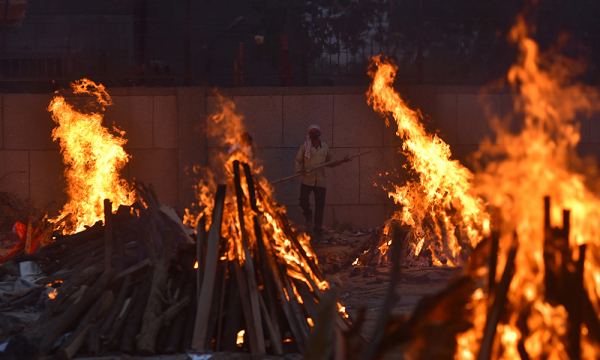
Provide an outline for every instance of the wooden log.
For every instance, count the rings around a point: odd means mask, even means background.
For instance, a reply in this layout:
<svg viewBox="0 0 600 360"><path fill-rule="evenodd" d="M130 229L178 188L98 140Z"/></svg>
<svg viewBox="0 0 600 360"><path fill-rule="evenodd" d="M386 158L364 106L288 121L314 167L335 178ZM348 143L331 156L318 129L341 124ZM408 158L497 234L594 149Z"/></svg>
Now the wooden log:
<svg viewBox="0 0 600 360"><path fill-rule="evenodd" d="M184 335L183 333L182 346L183 350L186 351L192 349L192 343L194 334L194 330L196 322L196 318L198 302L198 298L194 297L187 308L187 312ZM193 289L194 294L196 291L195 287L196 283L196 279L193 279L194 291ZM194 272L192 277L197 276L196 272Z"/></svg>
<svg viewBox="0 0 600 360"><path fill-rule="evenodd" d="M201 284L200 283L203 276L203 271L205 263L204 251L205 247L206 229L206 219L204 213L198 222L196 229L196 235L197 233L196 242L196 259L198 266L196 269L196 299L199 299L200 295Z"/></svg>
<svg viewBox="0 0 600 360"><path fill-rule="evenodd" d="M55 358L60 359L71 359L74 355L79 349L83 343L88 332L90 328L93 324L89 323L78 333L70 335L68 339L70 341L70 345L67 347L61 346L56 355L55 354Z"/></svg>
<svg viewBox="0 0 600 360"><path fill-rule="evenodd" d="M207 336L206 328L209 317L209 313L211 306L218 256L219 243L225 196L226 186L219 184L215 198L215 206L213 210L213 220L209 231L204 272L200 297L197 308L196 321L192 344L192 348L196 350L204 350Z"/></svg>
<svg viewBox="0 0 600 360"><path fill-rule="evenodd" d="M112 257L113 247L113 238L114 234L112 216L112 202L108 199L104 199L104 219L105 227L104 225L105 235L105 250L104 252L105 256L104 260L105 272L107 272L111 269L112 265L111 261Z"/></svg>
<svg viewBox="0 0 600 360"><path fill-rule="evenodd" d="M89 289L79 301L74 304L54 322L52 331L45 336L40 343L40 353L45 354L49 351L57 338L64 333L67 329L87 308L90 304L96 300L98 296L102 293L112 277L115 275L116 271L113 270L103 273L93 287Z"/></svg>
<svg viewBox="0 0 600 360"><path fill-rule="evenodd" d="M250 296L248 292L248 286L246 280L246 275L243 271L237 260L233 260L236 277L241 301L246 327L246 329L251 351L253 353L257 353L258 347L257 338L254 329L255 328L254 323L255 320L253 316L252 311L250 304Z"/></svg>
<svg viewBox="0 0 600 360"><path fill-rule="evenodd" d="M6 302L2 303L0 311L9 311L23 306L32 305L36 303L40 298L41 293L44 291L43 288L33 287L28 289L34 289L23 295Z"/></svg>
<svg viewBox="0 0 600 360"><path fill-rule="evenodd" d="M255 254L257 264L259 264L260 270L262 276L265 296L269 305L268 307L269 311L266 315L270 318L269 322L277 339L281 340L279 327L279 322L277 314L277 305L275 292L271 278L272 275L266 262L266 258L268 255L265 244L265 240L263 237L261 223L258 215L253 217L254 233L258 250ZM243 165L246 181L248 187L250 207L257 213L260 213L257 204L255 182L249 165L245 163ZM275 345L275 351L278 351L278 345ZM259 300L265 302L261 297ZM280 342L279 347L281 349L281 341Z"/></svg>
<svg viewBox="0 0 600 360"><path fill-rule="evenodd" d="M112 280L111 286L117 286L123 282L125 278L129 276L133 278L136 278L140 276L145 273L147 268L149 267L151 263L150 259L147 258L136 264L122 271L114 277L113 282Z"/></svg>
<svg viewBox="0 0 600 360"><path fill-rule="evenodd" d="M141 327L143 317L149 294L150 294L152 280L149 275L142 283L140 293L126 322L127 323L121 338L121 352L128 353L132 353L134 349L134 341L137 334L138 334Z"/></svg>
<svg viewBox="0 0 600 360"><path fill-rule="evenodd" d="M48 333L53 326L52 322L50 320L56 311L68 297L77 290L79 286L102 271L102 267L95 264L88 267L89 261L80 266L74 273L74 275L67 281L63 285L58 291L56 298L49 302L48 305L37 320L25 331L25 336L32 341L37 343L44 336Z"/></svg>
<svg viewBox="0 0 600 360"><path fill-rule="evenodd" d="M60 254L62 258L66 259L70 259L78 257L85 254L89 255L91 252L104 247L104 237L87 242L79 246L73 246L68 250Z"/></svg>
<svg viewBox="0 0 600 360"><path fill-rule="evenodd" d="M91 258L90 262L94 263L98 262L98 255L102 259L104 259L104 243L101 247L97 247L93 249L89 248L88 251L82 253L77 256L71 257L64 256L58 261L63 264L59 267L62 269L71 269L77 266L87 260Z"/></svg>
<svg viewBox="0 0 600 360"><path fill-rule="evenodd" d="M310 333L310 329L306 319L306 315L303 313L298 300L296 294L293 289L289 277L285 273L284 265L280 264L281 269L281 273L284 274L283 281L287 294L289 298L289 302L294 313L294 315L297 320L298 327L301 332L304 342L308 339Z"/></svg>
<svg viewBox="0 0 600 360"><path fill-rule="evenodd" d="M125 267L125 260L126 262L125 253L125 244L124 242L125 238L122 233L118 232L115 228L114 233L114 244L116 248L116 266L119 271L122 271Z"/></svg>
<svg viewBox="0 0 600 360"><path fill-rule="evenodd" d="M49 261L59 255L59 252L54 253L48 252L44 252L46 253L23 254L14 256L10 258L10 261L18 264L18 263L26 261L32 261L36 262L41 261Z"/></svg>
<svg viewBox="0 0 600 360"><path fill-rule="evenodd" d="M124 304L130 287L131 281L131 276L127 275L121 287L116 299L115 303L107 313L106 312L107 316L103 319L102 323L98 322L99 328L99 335L108 334L118 316L122 310Z"/></svg>
<svg viewBox="0 0 600 360"><path fill-rule="evenodd" d="M161 314L155 319L155 323L158 324L168 326L172 320L176 317L179 312L181 312L190 301L192 299L189 297L185 297L177 302L171 305L165 312ZM144 348L137 348L138 352L142 355L147 355L151 353ZM153 342L151 352L154 353L155 349L154 350L155 345ZM156 341L156 336L151 340Z"/></svg>
<svg viewBox="0 0 600 360"><path fill-rule="evenodd" d="M186 320L188 313L187 309L190 305L189 303L185 309L178 314L171 325L169 333L167 342L165 348L165 353L176 353L182 349L182 343ZM189 281L186 284L182 294L184 298L186 297L193 298L194 294L194 284Z"/></svg>
<svg viewBox="0 0 600 360"><path fill-rule="evenodd" d="M92 226L83 231L72 235L66 236L53 242L42 248L40 252L45 252L53 250L60 249L64 246L81 245L86 242L94 240L99 238L104 235L104 230L102 225L102 221L98 221Z"/></svg>
<svg viewBox="0 0 600 360"><path fill-rule="evenodd" d="M279 296L280 301L289 326L296 343L298 349L304 348L305 340L302 332L299 327L298 320L293 311L283 289L283 285L280 276L280 270L276 263L274 255L265 259L271 270L272 278ZM282 278L288 275L284 271L281 275ZM268 249L269 253L272 249Z"/></svg>
<svg viewBox="0 0 600 360"><path fill-rule="evenodd" d="M84 317L80 319L76 328L68 339L61 345L57 351L57 357L62 358L71 359L81 346L89 328L96 318L107 308L111 305L114 299L113 292L109 290L105 290L102 294L89 309L86 313Z"/></svg>
<svg viewBox="0 0 600 360"><path fill-rule="evenodd" d="M47 287L43 285L35 285L30 287L19 290L12 291L6 292L2 294L2 299L4 299L12 297L13 298L8 300L3 303L10 303L28 294L33 291L44 289Z"/></svg>
<svg viewBox="0 0 600 360"><path fill-rule="evenodd" d="M244 263L246 271L246 277L249 293L248 291L253 320L253 328L249 328L255 333L257 346L255 354L266 354L259 301L258 298L258 289L255 276L254 265L251 253L249 249L244 217L244 193L241 186L241 181L239 161L233 161L234 177L234 183L235 187L238 213L238 220L240 224L242 248L244 252Z"/></svg>
<svg viewBox="0 0 600 360"><path fill-rule="evenodd" d="M516 255L518 241L515 233L514 241L515 245L510 249L502 277L497 289L494 301L491 307L489 308L486 320L486 325L484 329L484 336L482 340L480 350L477 359L480 360L487 360L491 358L492 348L498 322L503 311L511 281L513 277L513 273L515 266L514 260Z"/></svg>
<svg viewBox="0 0 600 360"><path fill-rule="evenodd" d="M88 333L87 341L88 345L88 355L93 357L97 357L100 353L100 337L99 326L96 324L91 324Z"/></svg>
<svg viewBox="0 0 600 360"><path fill-rule="evenodd" d="M496 272L498 255L500 232L498 231L493 231L491 238L492 239L490 257L489 267L488 284L488 297L490 297L494 290L496 285Z"/></svg>
<svg viewBox="0 0 600 360"><path fill-rule="evenodd" d="M120 313L110 331L106 336L101 336L105 339L104 343L107 348L111 349L116 347L116 339L121 336L121 333L124 332L125 325L128 324L127 320L129 320L134 308L139 300L141 292L143 286L137 285L139 286L135 286L131 297L124 302L123 307Z"/></svg>
<svg viewBox="0 0 600 360"><path fill-rule="evenodd" d="M166 324L161 326L160 330L159 330L156 338L154 347L155 351L155 353L160 354L164 354L168 339L170 330L170 324Z"/></svg>
<svg viewBox="0 0 600 360"><path fill-rule="evenodd" d="M263 298L259 295L259 300L263 316L263 320L265 323L269 332L270 336L271 343L273 347L273 353L276 355L283 355L282 340L279 331L279 327L275 325L275 324L269 315L269 311L267 308Z"/></svg>
<svg viewBox="0 0 600 360"><path fill-rule="evenodd" d="M155 261L152 264L152 283L145 310L143 317L142 330L136 339L136 346L139 353L143 355L153 355L155 352L155 345L156 337L160 329L163 324L159 321L162 311L162 305L165 294L167 283L168 271L171 260L172 250L174 242L173 235L170 233L165 236L163 244L164 245L160 256L154 253L155 243L152 238L147 237L147 250L150 255L150 259Z"/></svg>
<svg viewBox="0 0 600 360"><path fill-rule="evenodd" d="M220 346L222 330L222 325L224 317L224 308L225 300L227 296L226 289L228 276L228 270L227 261L226 259L221 267L222 279L220 280L221 284L221 288L219 292L218 302L219 304L218 315L213 321L212 316L210 322L216 322L216 335L215 350L219 348ZM210 327L209 332L210 334Z"/></svg>
<svg viewBox="0 0 600 360"><path fill-rule="evenodd" d="M229 279L227 291L227 301L225 313L224 328L222 334L221 340L215 350L220 351L234 352L238 351L238 347L236 343L238 332L243 329L243 316L242 303L233 260L228 263L228 269Z"/></svg>

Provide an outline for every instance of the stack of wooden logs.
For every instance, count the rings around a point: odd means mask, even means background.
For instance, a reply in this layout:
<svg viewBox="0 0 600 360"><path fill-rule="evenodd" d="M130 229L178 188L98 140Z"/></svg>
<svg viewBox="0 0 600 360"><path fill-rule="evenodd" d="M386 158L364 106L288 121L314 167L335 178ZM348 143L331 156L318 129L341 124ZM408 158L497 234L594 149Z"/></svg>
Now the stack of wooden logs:
<svg viewBox="0 0 600 360"><path fill-rule="evenodd" d="M193 328L193 320L186 324L186 319L195 317L195 296L194 265L196 258L193 241L185 232L183 227L158 206L158 202L151 187L147 190L142 184L137 188L142 198L132 206L120 206L116 214L112 214L110 201L105 201L105 225L100 222L82 232L67 236L58 236L55 241L34 254L16 256L2 267L13 266L23 261L35 261L46 276L36 283L55 286L57 290L56 298L46 300L46 307L39 319L26 329L24 334L30 343L37 348L37 355L43 355L53 351L56 340L66 333L71 333L60 345L56 352L57 358L71 358L79 351L85 351L91 356L116 350L126 353L153 354L157 352L176 352L191 344L191 336L185 337L185 326Z"/></svg>
<svg viewBox="0 0 600 360"><path fill-rule="evenodd" d="M235 170L229 184L237 206L238 224L231 225L231 216L223 217L227 185L218 185L209 231L204 230L208 219L201 218L196 229L196 238L190 237L183 227L167 209L161 208L151 186L147 189L141 184L136 187L141 199L131 206L122 206L113 214L110 202L105 201L105 221L73 235L61 236L35 254L16 256L1 267L14 267L21 261L36 261L45 276L36 283L57 287L56 298L46 300L44 313L23 334L39 356L54 353L57 358L71 358L77 353L86 353L91 356L116 352L141 354L172 353L188 350L241 351L259 354L280 354L302 351L311 332L311 317L315 315L323 293L317 284L323 281L313 256L308 254L291 228L283 211L257 183L248 165L234 162ZM283 234L299 258L296 262L308 265L300 273L291 271L286 260L273 244L273 230L263 230L265 218L257 206L257 201ZM231 259L231 239L223 236L222 228L238 228L237 247L243 251ZM348 330L348 321L338 312L335 323L340 330ZM56 347L57 340L67 333L71 334ZM257 241L248 242L249 234ZM246 180L243 192L241 178Z"/></svg>
<svg viewBox="0 0 600 360"><path fill-rule="evenodd" d="M275 204L254 177L248 165L234 161L229 185L219 185L216 194L211 226L206 239L199 226L198 251L203 271L192 348L199 350L235 350L235 340L241 329L245 331L243 347L247 347L251 353L280 355L286 352L302 351L311 333L312 322L324 293L316 283L322 281L316 262L305 250L286 219L283 209ZM227 188L235 192L237 226L241 243L233 260L228 255L227 239L220 236ZM274 243L274 228L265 224L267 217L272 219L287 241L287 246L293 249L298 258L291 261L300 264L300 273L290 277L289 261L277 249ZM336 313L335 323L339 330L348 330L348 323L340 313ZM262 204L260 210L256 203ZM247 224L249 218L252 222Z"/></svg>

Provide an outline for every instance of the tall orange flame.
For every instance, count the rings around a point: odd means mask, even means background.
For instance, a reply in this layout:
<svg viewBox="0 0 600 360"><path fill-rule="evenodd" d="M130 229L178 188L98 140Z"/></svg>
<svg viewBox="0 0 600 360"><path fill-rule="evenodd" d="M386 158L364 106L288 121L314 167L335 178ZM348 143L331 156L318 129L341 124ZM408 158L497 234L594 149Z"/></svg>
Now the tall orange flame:
<svg viewBox="0 0 600 360"><path fill-rule="evenodd" d="M109 199L116 204L129 204L133 201L130 188L126 181L120 178L120 171L125 165L130 157L122 147L128 141L123 138L124 132L114 129L119 135L114 135L106 128L102 126L103 114L95 113L86 114L78 111L62 96L56 95L51 102L48 109L52 114L53 119L58 125L53 131L53 140L60 140L61 152L63 156L63 161L67 167L64 174L66 178L68 201L63 208L58 220L70 216L63 231L71 233L83 230L85 225L90 226L97 221L103 219L103 199ZM88 79L82 79L71 84L75 95L93 95L102 111L107 106L112 104L110 97L101 84L97 85Z"/></svg>
<svg viewBox="0 0 600 360"><path fill-rule="evenodd" d="M574 121L580 113L589 114L596 109L594 90L578 84L569 84L571 71L568 59L540 54L537 44L530 38L525 20L520 15L510 34L510 40L516 43L520 50L519 61L508 71L508 79L514 90L515 113L524 114L523 126L519 134L512 134L500 119L495 119L496 145L487 140L481 147L478 155L482 162L483 172L476 174L477 192L502 212L502 234L518 233L519 246L515 261L515 274L510 285L508 299L511 309L531 309L527 319L528 336L524 340L524 347L531 359L568 359L563 342L568 314L562 305L553 306L544 300L544 233L543 196L550 196L552 201L551 220L553 226L559 225L562 220L562 209L570 209L571 220L569 244L574 251L578 245L588 243L588 254L597 254L600 240L600 201L587 185L598 186L598 180L584 174L592 172L585 168L574 150L580 139L579 124ZM454 359L473 359L477 354L485 322L486 300L478 290L471 301L474 312L474 328L457 336L458 349ZM497 330L502 350L496 350L493 358L511 359L519 358L517 344L522 335L517 325L518 311L514 311L507 323L498 325ZM589 296L598 302L600 286L600 275L597 255L585 258L584 282ZM585 336L586 332L582 329L582 346L584 358L595 359L600 355ZM500 240L504 259L511 239L504 235Z"/></svg>
<svg viewBox="0 0 600 360"><path fill-rule="evenodd" d="M372 59L372 64L376 71L370 71L373 80L368 93L368 100L375 110L386 116L391 114L397 123L397 134L403 141L402 149L408 158L409 165L419 176L418 182L408 181L404 186L394 185L395 191L388 194L395 202L403 206L401 220L419 230L426 232L428 237L441 239L434 245L441 246L441 251L446 258L456 264L460 261L459 254L461 247L455 235L455 227L458 226L463 236L467 238L472 246L476 245L481 239L482 234L489 224L489 217L485 211L483 201L473 193L470 182L473 177L472 173L457 161L450 159L451 153L449 146L435 135L428 134L422 124L420 111L411 110L392 86L397 68L392 63L383 62L379 56ZM425 239L421 237L414 250L418 253Z"/></svg>

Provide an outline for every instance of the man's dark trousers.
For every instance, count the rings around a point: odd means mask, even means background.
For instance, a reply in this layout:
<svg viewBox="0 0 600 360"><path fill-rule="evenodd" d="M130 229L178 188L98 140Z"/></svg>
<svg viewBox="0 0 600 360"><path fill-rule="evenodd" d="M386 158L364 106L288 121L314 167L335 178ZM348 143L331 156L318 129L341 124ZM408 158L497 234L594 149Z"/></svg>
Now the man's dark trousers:
<svg viewBox="0 0 600 360"><path fill-rule="evenodd" d="M326 188L301 184L300 195L300 205L303 210L304 216L307 222L312 221L312 211L310 207L309 196L311 192L314 192L315 202L315 208L314 221L315 227L314 232L319 235L322 233L322 227L326 192Z"/></svg>

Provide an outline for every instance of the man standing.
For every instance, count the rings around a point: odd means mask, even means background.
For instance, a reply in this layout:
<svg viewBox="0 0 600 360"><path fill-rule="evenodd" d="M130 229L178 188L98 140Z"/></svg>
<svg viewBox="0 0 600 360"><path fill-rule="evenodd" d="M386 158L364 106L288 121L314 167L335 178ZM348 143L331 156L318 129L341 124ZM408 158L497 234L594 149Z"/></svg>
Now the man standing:
<svg viewBox="0 0 600 360"><path fill-rule="evenodd" d="M316 239L322 239L322 226L326 192L325 183L325 168L323 167L314 171L306 172L316 167L331 160L331 155L328 145L320 140L321 131L318 125L311 125L308 129L308 134L305 142L300 148L295 160L295 167L296 173L302 173L301 177L302 181L299 200L306 222L306 228L310 231L313 224L313 215L309 201L310 192L314 192L315 203L314 226L313 230L315 234ZM348 155L341 160L339 160L327 166L328 167L338 166L342 163L350 161Z"/></svg>

